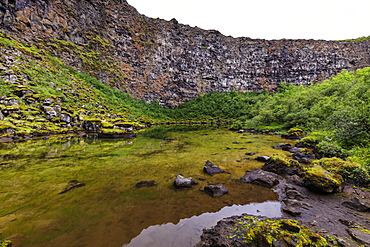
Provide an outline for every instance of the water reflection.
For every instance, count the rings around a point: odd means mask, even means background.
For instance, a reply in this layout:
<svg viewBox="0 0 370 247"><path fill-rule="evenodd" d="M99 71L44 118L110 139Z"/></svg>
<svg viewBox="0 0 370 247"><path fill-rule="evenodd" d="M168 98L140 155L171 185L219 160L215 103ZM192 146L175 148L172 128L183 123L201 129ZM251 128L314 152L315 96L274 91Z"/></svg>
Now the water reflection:
<svg viewBox="0 0 370 247"><path fill-rule="evenodd" d="M208 228L214 225L223 218L235 215L240 215L244 213L257 216L257 215L269 217L281 217L280 203L275 201L267 201L269 202L257 203L253 203L246 205L238 205L228 206L215 213L205 213L198 216L194 216L190 218L182 219L177 224L169 223L161 225L149 226L151 227L145 229L128 244L123 245L123 247L140 247L144 246L159 247L167 246L186 247L194 246L200 239L203 228Z"/></svg>

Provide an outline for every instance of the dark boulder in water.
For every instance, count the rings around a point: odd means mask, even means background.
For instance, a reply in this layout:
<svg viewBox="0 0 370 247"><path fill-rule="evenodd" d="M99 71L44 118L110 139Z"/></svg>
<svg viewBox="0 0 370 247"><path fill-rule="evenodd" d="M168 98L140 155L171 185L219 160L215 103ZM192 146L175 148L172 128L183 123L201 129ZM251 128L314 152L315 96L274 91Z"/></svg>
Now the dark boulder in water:
<svg viewBox="0 0 370 247"><path fill-rule="evenodd" d="M213 197L218 197L228 193L228 191L226 187L224 185L220 184L218 185L212 185L206 186L204 187L204 191Z"/></svg>
<svg viewBox="0 0 370 247"><path fill-rule="evenodd" d="M137 188L148 187L156 186L157 185L155 181L141 181L137 183L136 186Z"/></svg>
<svg viewBox="0 0 370 247"><path fill-rule="evenodd" d="M176 175L176 179L173 184L175 188L179 189L180 188L191 188L193 184L194 185L198 184L192 177L186 178L180 175Z"/></svg>
<svg viewBox="0 0 370 247"><path fill-rule="evenodd" d="M208 160L205 165L203 169L204 172L210 175L211 175L219 173L225 173L225 171L215 165L210 161Z"/></svg>

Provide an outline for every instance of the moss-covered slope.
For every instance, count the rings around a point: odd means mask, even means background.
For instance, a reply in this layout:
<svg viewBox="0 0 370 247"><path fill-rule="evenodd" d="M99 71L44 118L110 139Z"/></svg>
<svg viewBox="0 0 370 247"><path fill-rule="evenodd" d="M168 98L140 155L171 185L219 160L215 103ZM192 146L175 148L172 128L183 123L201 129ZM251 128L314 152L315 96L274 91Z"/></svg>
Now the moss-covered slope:
<svg viewBox="0 0 370 247"><path fill-rule="evenodd" d="M0 137L9 137L39 136L57 133L66 133L89 132L111 135L119 135L133 133L135 129L144 127L144 124L167 119L161 112L161 107L136 100L129 95L111 88L92 77L67 67L62 61L53 56L46 50L20 43L0 32ZM90 61L94 59L94 55L90 54L92 58L85 58Z"/></svg>

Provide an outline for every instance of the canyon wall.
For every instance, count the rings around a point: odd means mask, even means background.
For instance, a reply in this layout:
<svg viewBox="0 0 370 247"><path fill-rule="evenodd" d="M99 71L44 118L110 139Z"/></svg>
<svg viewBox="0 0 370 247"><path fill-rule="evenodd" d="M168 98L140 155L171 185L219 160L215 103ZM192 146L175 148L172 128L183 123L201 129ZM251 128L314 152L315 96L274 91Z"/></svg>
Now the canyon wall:
<svg viewBox="0 0 370 247"><path fill-rule="evenodd" d="M276 90L280 82L291 83L301 85L324 80L344 69L353 70L370 66L370 41L359 42L349 41L345 42L314 40L268 40L244 38L236 38L225 36L214 30L205 30L180 24L174 19L170 21L148 18L140 14L124 0L1 0L0 5L0 27L1 31L23 42L41 47L61 58L71 67L92 74L108 85L129 93L135 97L150 102L156 99L162 105L173 107L197 96L212 91L224 92L229 91Z"/></svg>

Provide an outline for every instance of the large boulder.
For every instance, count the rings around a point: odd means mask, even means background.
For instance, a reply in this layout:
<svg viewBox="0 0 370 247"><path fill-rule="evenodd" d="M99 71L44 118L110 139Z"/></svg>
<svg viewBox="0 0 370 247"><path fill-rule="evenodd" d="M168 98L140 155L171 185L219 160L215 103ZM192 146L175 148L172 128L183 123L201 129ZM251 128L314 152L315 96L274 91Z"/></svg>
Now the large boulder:
<svg viewBox="0 0 370 247"><path fill-rule="evenodd" d="M344 183L342 176L337 174L333 174L327 171L320 166L311 166L313 167L306 168L305 171L305 175L304 179L305 187L306 187L312 191L318 193L326 194L331 193L341 192L343 189L343 181Z"/></svg>
<svg viewBox="0 0 370 247"><path fill-rule="evenodd" d="M271 188L279 184L279 180L284 180L284 178L274 173L262 170L262 169L257 168L245 174L241 179L241 181L248 183L250 183L266 187Z"/></svg>
<svg viewBox="0 0 370 247"><path fill-rule="evenodd" d="M193 184L194 185L198 184L192 177L186 178L180 175L176 175L176 178L173 184L175 188L179 189L180 188L191 188Z"/></svg>
<svg viewBox="0 0 370 247"><path fill-rule="evenodd" d="M225 171L213 164L211 161L207 160L205 165L203 169L204 172L210 175L213 175L219 173L225 173Z"/></svg>
<svg viewBox="0 0 370 247"><path fill-rule="evenodd" d="M212 185L206 186L204 187L204 191L213 197L218 197L228 193L228 191L226 187L220 184L218 185Z"/></svg>

